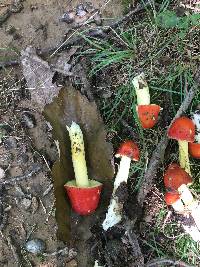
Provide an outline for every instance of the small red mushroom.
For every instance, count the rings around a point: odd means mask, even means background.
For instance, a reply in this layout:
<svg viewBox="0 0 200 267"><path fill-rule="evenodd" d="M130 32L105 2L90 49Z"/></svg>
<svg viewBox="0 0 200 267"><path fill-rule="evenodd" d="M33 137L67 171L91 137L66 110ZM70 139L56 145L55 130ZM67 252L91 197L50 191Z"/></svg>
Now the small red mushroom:
<svg viewBox="0 0 200 267"><path fill-rule="evenodd" d="M137 97L137 103L136 110L142 127L146 129L151 128L156 124L158 120L158 116L161 109L160 105L150 104L150 99L149 88L147 82L146 82L144 73L141 73L141 74L135 77L132 81Z"/></svg>
<svg viewBox="0 0 200 267"><path fill-rule="evenodd" d="M188 187L192 182L192 179L190 175L176 163L172 163L171 166L170 164L164 175L164 182L165 186L168 191L178 191L181 196L181 198L183 201L185 205L189 205L193 201L193 197Z"/></svg>
<svg viewBox="0 0 200 267"><path fill-rule="evenodd" d="M196 129L195 142L191 143L189 143L188 148L189 148L189 152L192 157L198 159L200 159L200 111L199 109L195 111L192 117L192 121L194 122Z"/></svg>
<svg viewBox="0 0 200 267"><path fill-rule="evenodd" d="M189 148L188 146L189 150L189 153L193 158L200 159L200 143L189 143Z"/></svg>
<svg viewBox="0 0 200 267"><path fill-rule="evenodd" d="M152 104L148 105L138 105L137 107L137 111L139 119L141 123L142 127L146 129L151 128L156 124L158 120L158 116L161 109L162 108L158 105Z"/></svg>
<svg viewBox="0 0 200 267"><path fill-rule="evenodd" d="M171 205L176 212L180 213L184 212L184 206L182 200L181 202L180 194L177 192L166 192L165 195L165 201L168 206L170 206Z"/></svg>
<svg viewBox="0 0 200 267"><path fill-rule="evenodd" d="M122 143L119 148L115 156L121 158L120 165L115 179L113 191L112 196L106 217L102 225L104 230L106 231L111 227L112 227L121 221L122 216L123 204L123 203L119 201L116 191L120 186L123 183L127 183L127 181L129 174L130 165L132 160L134 161L138 161L139 159L139 149L137 144L132 141L129 140Z"/></svg>
<svg viewBox="0 0 200 267"><path fill-rule="evenodd" d="M194 142L195 132L195 126L192 120L184 116L176 119L175 120L172 124L168 131L168 137L174 139L178 141L179 147L179 160L181 168L184 168L187 173L191 174L188 154L188 142Z"/></svg>

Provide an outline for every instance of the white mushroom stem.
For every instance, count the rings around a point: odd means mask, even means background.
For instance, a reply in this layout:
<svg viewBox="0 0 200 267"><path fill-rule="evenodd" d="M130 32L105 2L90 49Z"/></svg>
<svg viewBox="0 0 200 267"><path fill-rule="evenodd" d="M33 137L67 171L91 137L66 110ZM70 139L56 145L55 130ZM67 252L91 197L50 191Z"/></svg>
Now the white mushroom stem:
<svg viewBox="0 0 200 267"><path fill-rule="evenodd" d="M149 88L145 79L145 77L144 73L141 73L141 74L133 78L132 83L135 89L136 94L137 98L137 104L140 105L150 105L150 99Z"/></svg>
<svg viewBox="0 0 200 267"><path fill-rule="evenodd" d="M185 209L183 202L182 203L181 199L178 200L171 205L175 211L179 213L183 213Z"/></svg>
<svg viewBox="0 0 200 267"><path fill-rule="evenodd" d="M195 223L199 230L200 230L200 203L197 201L193 201L192 204L189 205L188 208L195 222Z"/></svg>
<svg viewBox="0 0 200 267"><path fill-rule="evenodd" d="M188 224L190 223L186 224L182 223L182 226L187 234L189 234L194 241L196 242L200 241L200 234L199 230L194 223L194 225Z"/></svg>
<svg viewBox="0 0 200 267"><path fill-rule="evenodd" d="M190 166L189 160L188 149L188 142L186 141L179 141L181 140L178 141L179 147L179 160L181 168L185 169L186 172L191 175Z"/></svg>
<svg viewBox="0 0 200 267"><path fill-rule="evenodd" d="M127 178L128 180L130 166L131 160L131 158L124 156L122 156L119 167L118 172L115 179L113 192L112 195L109 207L108 206L108 211L106 215L106 217L102 225L104 230L106 231L111 227L112 227L121 221L122 217L122 215L123 203L120 203L116 194L115 195L117 189L120 185L120 184L124 182L127 183Z"/></svg>
<svg viewBox="0 0 200 267"><path fill-rule="evenodd" d="M180 197L186 206L189 206L194 200L193 196L191 192L187 186L188 185L183 184L178 188L179 194L180 192Z"/></svg>
<svg viewBox="0 0 200 267"><path fill-rule="evenodd" d="M68 130L71 142L71 147L72 159L74 170L76 182L76 185L79 187L89 187L89 183L87 169L85 157L85 153L83 135L79 125L74 122L72 122L71 127L66 126L67 130Z"/></svg>

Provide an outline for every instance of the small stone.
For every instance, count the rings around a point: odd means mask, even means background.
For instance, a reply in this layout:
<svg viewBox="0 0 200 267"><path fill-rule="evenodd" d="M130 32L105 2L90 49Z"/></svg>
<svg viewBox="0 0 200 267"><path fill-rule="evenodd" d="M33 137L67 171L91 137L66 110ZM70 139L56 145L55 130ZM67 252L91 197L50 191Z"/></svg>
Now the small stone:
<svg viewBox="0 0 200 267"><path fill-rule="evenodd" d="M3 179L5 176L5 172L1 167L0 169L0 179Z"/></svg>
<svg viewBox="0 0 200 267"><path fill-rule="evenodd" d="M31 129L35 127L36 125L36 121L35 117L32 113L28 111L24 111L22 114L21 119L23 127L24 126L27 128Z"/></svg>
<svg viewBox="0 0 200 267"><path fill-rule="evenodd" d="M74 260L72 260L69 262L67 262L65 266L68 267L77 267L78 265L76 261L77 260L72 259Z"/></svg>
<svg viewBox="0 0 200 267"><path fill-rule="evenodd" d="M27 210L30 208L31 204L31 200L27 198L23 198L25 199L22 199L21 204L24 209Z"/></svg>
<svg viewBox="0 0 200 267"><path fill-rule="evenodd" d="M61 18L61 21L65 22L69 24L74 22L75 14L76 13L72 11L69 11L65 12Z"/></svg>
<svg viewBox="0 0 200 267"><path fill-rule="evenodd" d="M30 7L31 11L33 12L33 11L38 9L38 5L36 4L31 4Z"/></svg>
<svg viewBox="0 0 200 267"><path fill-rule="evenodd" d="M11 177L15 177L18 176L23 175L23 173L21 167L17 166L16 167L12 167L9 169L9 173Z"/></svg>
<svg viewBox="0 0 200 267"><path fill-rule="evenodd" d="M25 245L26 250L31 253L36 254L40 254L44 252L46 248L46 245L44 241L40 239L35 239L28 241Z"/></svg>
<svg viewBox="0 0 200 267"><path fill-rule="evenodd" d="M7 138L4 142L5 148L9 150L12 149L16 148L17 146L17 141L15 137L11 137Z"/></svg>
<svg viewBox="0 0 200 267"><path fill-rule="evenodd" d="M84 4L84 8L88 13L92 13L95 9L92 3L91 2L87 2Z"/></svg>

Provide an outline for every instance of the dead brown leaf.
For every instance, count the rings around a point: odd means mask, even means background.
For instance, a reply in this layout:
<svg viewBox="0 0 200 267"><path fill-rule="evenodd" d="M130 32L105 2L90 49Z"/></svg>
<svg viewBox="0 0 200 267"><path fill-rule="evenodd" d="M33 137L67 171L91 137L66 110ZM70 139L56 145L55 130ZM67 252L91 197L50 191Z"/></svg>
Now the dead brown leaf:
<svg viewBox="0 0 200 267"><path fill-rule="evenodd" d="M44 112L45 117L50 123L53 129L53 138L59 142L60 157L53 166L53 170L52 172L54 180L54 185L56 201L56 215L58 226L58 238L65 241L69 240L70 230L70 207L63 186L69 180L74 179L74 175L71 158L71 148L68 133L66 129L66 125L70 126L72 121L74 121L80 125L83 132L86 151L86 157L89 176L91 179L95 179L102 182L104 185L104 197L111 185L111 179L114 173L112 163L111 165L112 153L112 146L105 141L106 134L102 120L99 114L95 102L89 102L86 97L82 96L80 92L71 87L66 88L62 88L59 93L58 97L55 98L53 102L45 107ZM105 201L100 204L106 204L110 197L105 197ZM82 222L82 226L88 224L89 219ZM100 212L104 205L101 205ZM87 227L85 226L85 230L87 233Z"/></svg>

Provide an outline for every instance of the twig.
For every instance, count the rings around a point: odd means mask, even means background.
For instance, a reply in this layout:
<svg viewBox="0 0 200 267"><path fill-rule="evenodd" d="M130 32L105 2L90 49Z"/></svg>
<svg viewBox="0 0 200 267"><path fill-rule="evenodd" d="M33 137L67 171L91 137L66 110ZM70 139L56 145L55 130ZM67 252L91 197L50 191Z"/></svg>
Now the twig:
<svg viewBox="0 0 200 267"><path fill-rule="evenodd" d="M91 29L91 28L84 32L84 36L91 36L99 38L104 38L108 32L109 33L112 29L115 29L120 26L123 22L127 21L127 22L131 20L134 14L138 13L138 12L143 10L152 3L148 0L143 6L143 4L139 5L128 13L125 16L114 22L112 22L108 25L103 27L96 27ZM56 47L54 48L50 48L45 50L41 50L38 55L42 55L52 53L51 56L52 56L61 49L63 50L72 46L76 45L80 45L81 41L83 42L84 41L84 37L80 35L78 30L77 30L71 34L67 39Z"/></svg>
<svg viewBox="0 0 200 267"><path fill-rule="evenodd" d="M138 202L142 207L144 202L144 201L147 194L148 194L152 187L154 180L156 176L157 170L160 164L160 163L164 158L165 150L167 146L168 143L167 130L159 143L155 151L154 151L150 160L148 168L145 174L139 191L137 197ZM195 83L191 88L185 98L176 114L172 121L170 125L172 124L174 120L182 115L188 108L196 94L197 93L200 82L200 68L199 68L196 74L194 79Z"/></svg>
<svg viewBox="0 0 200 267"><path fill-rule="evenodd" d="M84 35L88 36L92 36L100 38L104 38L108 32L109 33L112 30L117 28L118 27L123 23L126 21L127 22L131 20L134 14L138 13L138 12L143 10L148 6L150 5L151 1L148 0L144 5L141 4L139 5L124 16L122 17L118 20L109 24L108 26L98 27L88 29L88 31L84 32ZM72 34L63 42L57 46L53 48L50 48L38 51L38 55L44 55L51 54L51 56L62 49L63 50L69 48L70 46L79 45L83 40L84 42L84 38L78 34L80 32L77 30ZM12 66L18 65L20 64L20 60L16 59L17 60L10 61L0 62L0 69Z"/></svg>
<svg viewBox="0 0 200 267"><path fill-rule="evenodd" d="M118 21L113 22L108 26L113 29L114 29L121 25L122 23L126 21L127 22L131 20L133 16L134 15L139 12L143 10L151 4L151 1L147 1L144 5L139 5L134 9L129 12L124 16L119 19Z"/></svg>
<svg viewBox="0 0 200 267"><path fill-rule="evenodd" d="M6 185L18 182L20 181L31 177L42 169L41 168L38 164L36 164L32 166L32 170L28 173L24 175L14 177L10 179L4 181L0 181L0 185Z"/></svg>
<svg viewBox="0 0 200 267"><path fill-rule="evenodd" d="M148 263L143 266L146 267L155 267L166 266L183 267L194 267L193 265L189 265L183 262L184 261L175 260L167 258L162 258L164 259L155 259Z"/></svg>

